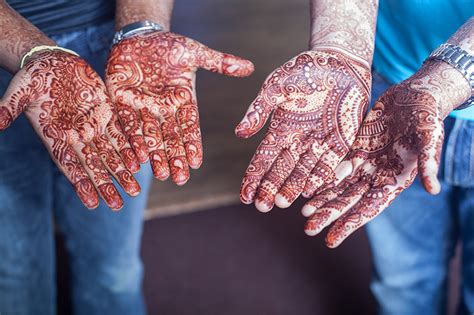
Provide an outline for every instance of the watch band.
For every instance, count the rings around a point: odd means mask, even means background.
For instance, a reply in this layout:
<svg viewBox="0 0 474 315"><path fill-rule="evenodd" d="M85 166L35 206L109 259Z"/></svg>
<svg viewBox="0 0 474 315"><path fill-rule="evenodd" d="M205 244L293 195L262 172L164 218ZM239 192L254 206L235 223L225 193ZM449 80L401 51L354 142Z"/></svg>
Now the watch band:
<svg viewBox="0 0 474 315"><path fill-rule="evenodd" d="M145 20L129 24L125 26L121 29L115 33L112 43L114 45L126 38L142 33L149 31L163 31L164 29L162 26L152 21Z"/></svg>
<svg viewBox="0 0 474 315"><path fill-rule="evenodd" d="M471 89L471 97L464 103L455 109L458 110L464 109L474 105L474 97L473 93L474 89L474 57L460 47L453 44L446 43L441 45L431 53L429 57L426 60L434 59L443 61L449 64L461 72L466 79L470 85Z"/></svg>

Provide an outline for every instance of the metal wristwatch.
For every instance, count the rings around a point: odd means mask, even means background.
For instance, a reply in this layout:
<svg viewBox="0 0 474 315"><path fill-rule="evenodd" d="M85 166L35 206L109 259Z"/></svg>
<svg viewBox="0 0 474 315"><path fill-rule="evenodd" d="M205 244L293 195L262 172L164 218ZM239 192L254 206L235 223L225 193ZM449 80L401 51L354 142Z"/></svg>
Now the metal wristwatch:
<svg viewBox="0 0 474 315"><path fill-rule="evenodd" d="M114 45L120 41L126 38L142 33L149 31L163 31L164 29L162 26L152 21L145 20L129 24L125 26L121 29L115 33L112 43Z"/></svg>
<svg viewBox="0 0 474 315"><path fill-rule="evenodd" d="M456 110L464 109L474 105L474 97L473 93L474 89L474 57L460 47L453 44L446 43L441 45L431 53L429 57L425 60L435 59L444 61L455 68L464 75L464 76L469 83L471 88L471 97L463 104L456 108Z"/></svg>

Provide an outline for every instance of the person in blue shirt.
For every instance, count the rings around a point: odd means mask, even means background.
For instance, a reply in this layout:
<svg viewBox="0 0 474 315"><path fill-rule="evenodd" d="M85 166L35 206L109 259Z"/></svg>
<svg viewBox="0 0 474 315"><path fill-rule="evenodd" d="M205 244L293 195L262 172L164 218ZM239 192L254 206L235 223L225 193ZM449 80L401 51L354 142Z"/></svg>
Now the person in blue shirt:
<svg viewBox="0 0 474 315"><path fill-rule="evenodd" d="M252 159L244 177L241 190L241 201L248 204L254 203L258 210L268 213L275 205L281 208L289 207L299 195L311 198L301 210L308 219L304 231L309 235L316 235L333 223L325 239L329 247L336 247L353 232L373 219L367 227L374 263L374 274L371 287L380 307L380 314L426 315L446 313L448 267L460 239L463 254L460 313L474 314L474 107L458 110L471 105L474 81L474 2L470 0L382 0L378 1L332 0L313 0L310 49L300 54L280 67L269 76L236 130L238 136L249 137L261 129L274 110L267 134ZM370 97L372 108L364 117Z"/></svg>

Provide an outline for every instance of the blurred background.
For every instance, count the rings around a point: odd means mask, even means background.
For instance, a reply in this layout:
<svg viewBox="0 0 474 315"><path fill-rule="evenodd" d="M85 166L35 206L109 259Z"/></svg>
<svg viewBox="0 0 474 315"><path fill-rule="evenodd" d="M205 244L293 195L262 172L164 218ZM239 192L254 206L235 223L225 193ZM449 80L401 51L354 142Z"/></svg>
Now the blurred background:
<svg viewBox="0 0 474 315"><path fill-rule="evenodd" d="M274 69L300 52L307 49L309 34L309 9L307 0L198 0L176 0L172 30L200 41L213 48L244 57L254 61L257 70L250 78L234 79L202 71L197 74L197 89L204 146L204 162L200 170L192 172L190 181L181 188L171 183L154 181L147 212L142 251L145 267L144 289L149 314L236 314L301 314L375 314L376 306L369 289L371 265L370 253L364 231L359 231L336 250L327 249L324 244L324 237L308 238L303 231L304 218L300 215L302 201L285 210L275 209L265 216L252 207L239 204L239 188L243 173L264 132L247 141L234 137L234 128L257 93L266 76ZM61 269L59 275L60 313L67 314L67 285L64 281L68 271ZM59 261L67 259L59 241L58 257ZM65 264L60 262L57 268L64 268Z"/></svg>

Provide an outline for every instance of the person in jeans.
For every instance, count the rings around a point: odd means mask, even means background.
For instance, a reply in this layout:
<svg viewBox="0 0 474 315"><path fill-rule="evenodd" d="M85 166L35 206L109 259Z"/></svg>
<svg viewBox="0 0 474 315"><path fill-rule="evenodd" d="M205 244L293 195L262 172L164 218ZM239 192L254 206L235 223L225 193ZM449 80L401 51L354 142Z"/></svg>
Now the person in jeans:
<svg viewBox="0 0 474 315"><path fill-rule="evenodd" d="M70 264L71 308L74 314L145 314L145 307L142 291L143 266L139 255L143 216L152 176L164 181L169 175L178 184L184 184L189 177L189 167L198 168L203 159L194 86L195 72L199 67L233 76L250 75L254 66L248 61L212 50L197 42L169 31L173 1L124 0L28 2L0 1L0 86L3 96L0 102L0 220L0 315L56 314L54 231L55 225L64 237ZM109 57L114 31L118 31ZM139 166L149 160L150 166Z"/></svg>
<svg viewBox="0 0 474 315"><path fill-rule="evenodd" d="M463 260L461 314L474 313L474 212L471 191L474 186L472 155L474 107L470 107L474 80L474 3L470 1L363 1L341 0L336 1L314 0L311 4L311 33L310 48L275 70L265 81L259 94L236 129L237 136L248 137L256 133L271 119L267 133L251 161L241 185L241 201L248 204L253 203L259 211L268 212L275 206L286 209L301 195L310 199L301 210L307 218L304 232L313 237L332 224L326 237L327 246L336 248L352 233L373 219L367 228L374 261L374 277L371 287L380 307L380 314L414 315L446 313L446 287L449 263L458 240L462 240ZM371 99L372 107L366 115Z"/></svg>

